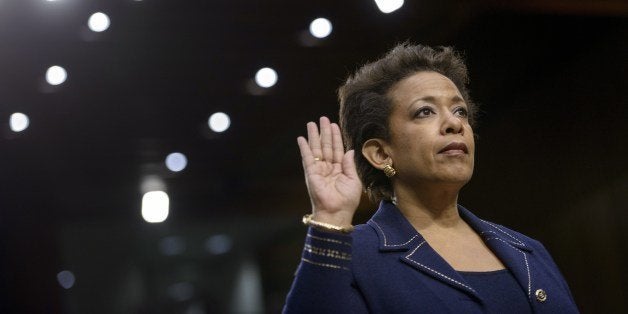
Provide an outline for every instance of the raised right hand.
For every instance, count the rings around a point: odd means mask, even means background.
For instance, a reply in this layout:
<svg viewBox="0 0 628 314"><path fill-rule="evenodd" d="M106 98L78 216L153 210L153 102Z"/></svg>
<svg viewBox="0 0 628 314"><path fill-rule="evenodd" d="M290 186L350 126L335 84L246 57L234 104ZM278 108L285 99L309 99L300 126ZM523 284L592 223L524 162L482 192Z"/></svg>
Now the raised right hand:
<svg viewBox="0 0 628 314"><path fill-rule="evenodd" d="M308 140L299 136L297 140L301 155L305 175L305 179L312 206L313 220L341 226L346 226L351 224L353 216L359 204L362 190L362 185L357 173L354 158L355 150L350 150L345 153L339 126L335 123L331 123L327 117L320 117L320 134L315 122L307 123Z"/></svg>

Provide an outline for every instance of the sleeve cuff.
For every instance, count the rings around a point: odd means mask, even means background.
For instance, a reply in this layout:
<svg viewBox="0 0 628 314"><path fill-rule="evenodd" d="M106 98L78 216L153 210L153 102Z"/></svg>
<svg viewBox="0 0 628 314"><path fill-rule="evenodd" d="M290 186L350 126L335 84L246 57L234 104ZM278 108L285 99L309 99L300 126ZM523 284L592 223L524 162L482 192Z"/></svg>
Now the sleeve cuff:
<svg viewBox="0 0 628 314"><path fill-rule="evenodd" d="M325 268L344 270L349 270L351 261L352 245L352 236L350 235L321 231L309 226L308 230L302 256L302 262Z"/></svg>

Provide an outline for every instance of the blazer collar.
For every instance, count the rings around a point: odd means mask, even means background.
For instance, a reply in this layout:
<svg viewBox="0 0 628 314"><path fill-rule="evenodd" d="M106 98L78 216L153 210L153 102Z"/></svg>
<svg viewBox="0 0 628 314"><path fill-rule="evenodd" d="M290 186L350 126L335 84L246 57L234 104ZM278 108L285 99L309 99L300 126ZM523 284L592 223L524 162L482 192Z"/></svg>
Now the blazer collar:
<svg viewBox="0 0 628 314"><path fill-rule="evenodd" d="M496 238L524 251L531 252L532 250L531 245L525 242L519 237L515 235L510 231L506 231L505 228L493 223L480 219L462 206L458 204L458 210L461 217L466 222L487 242L488 240Z"/></svg>
<svg viewBox="0 0 628 314"><path fill-rule="evenodd" d="M377 211L367 223L376 230L379 238L379 247L380 251L405 251L410 248L414 247L424 239L401 213L397 207L392 203L388 201L382 201Z"/></svg>
<svg viewBox="0 0 628 314"><path fill-rule="evenodd" d="M380 252L410 251L402 254L401 261L444 283L454 287L482 301L482 299L474 289L466 282L464 278L430 247L426 241L414 228L394 204L388 201L382 201L377 211L367 223L376 230L379 240L379 248ZM530 297L530 274L527 259L525 253L532 251L531 246L502 227L479 218L463 207L458 205L459 214L483 239L491 249L513 273L520 284Z"/></svg>
<svg viewBox="0 0 628 314"><path fill-rule="evenodd" d="M367 223L376 230L379 238L379 249L382 251L404 251L414 247L424 239L401 213L397 207L392 202L386 201L381 201L378 210ZM480 219L462 206L458 205L459 214L485 241L496 238L515 247L528 252L532 251L531 245L502 227L493 223Z"/></svg>

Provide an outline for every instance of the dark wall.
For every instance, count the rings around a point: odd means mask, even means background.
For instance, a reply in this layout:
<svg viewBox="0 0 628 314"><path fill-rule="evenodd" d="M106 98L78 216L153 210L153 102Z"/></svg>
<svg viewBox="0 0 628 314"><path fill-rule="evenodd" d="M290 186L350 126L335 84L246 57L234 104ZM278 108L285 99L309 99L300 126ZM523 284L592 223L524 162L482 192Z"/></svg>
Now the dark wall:
<svg viewBox="0 0 628 314"><path fill-rule="evenodd" d="M298 220L309 208L295 137L304 134L305 123L322 115L337 117L336 89L349 72L404 40L433 45L452 45L464 52L470 71L472 96L480 105L475 176L461 194L460 202L480 216L515 229L542 241L560 266L583 312L626 312L626 245L628 169L626 165L628 129L628 8L620 1L527 1L528 5L491 1L408 1L400 12L382 16L369 1L321 1L310 3L287 1L198 1L102 1L12 2L0 4L0 200L0 313L83 313L96 304L140 312L181 311L199 302L207 313L225 312L228 307L237 264L244 260L256 260L261 270L265 306L269 313L279 310L292 279L305 232ZM171 217L164 224L147 226L139 215L141 179L147 175L162 175L171 196ZM334 22L333 36L312 46L303 45L302 34L311 19L322 14ZM262 66L274 66L279 73L279 84L260 95L247 88L255 71ZM70 79L57 89L42 88L44 67L57 63L67 64ZM104 10L112 16L112 28L102 34L86 36L85 19L95 10ZM185 303L168 299L166 291L173 283L194 277L198 293ZM203 251L204 240L221 233L235 238L231 253L216 256ZM163 170L163 157L174 149L187 153L190 168L176 175ZM205 126L208 115L219 110L232 114L232 128L223 134L210 133ZM161 238L176 235L188 243L186 254L168 257L158 254ZM8 115L18 110L30 114L32 127L16 135L7 130ZM54 277L63 269L77 270L77 285L68 291L61 288ZM364 200L354 222L366 222L376 205ZM254 230L263 232L248 241Z"/></svg>

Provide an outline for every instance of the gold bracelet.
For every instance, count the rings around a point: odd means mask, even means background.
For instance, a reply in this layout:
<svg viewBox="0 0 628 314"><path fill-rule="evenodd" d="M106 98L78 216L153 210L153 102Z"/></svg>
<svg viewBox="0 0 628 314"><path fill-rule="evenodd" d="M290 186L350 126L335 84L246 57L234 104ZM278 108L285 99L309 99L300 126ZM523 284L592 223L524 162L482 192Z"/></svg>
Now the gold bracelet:
<svg viewBox="0 0 628 314"><path fill-rule="evenodd" d="M329 231L339 232L344 233L350 233L354 230L354 226L350 225L347 227L338 226L331 224L326 223L313 220L312 219L312 214L306 214L305 216L304 214L302 221L304 225L325 229Z"/></svg>

